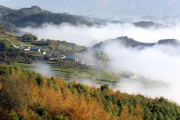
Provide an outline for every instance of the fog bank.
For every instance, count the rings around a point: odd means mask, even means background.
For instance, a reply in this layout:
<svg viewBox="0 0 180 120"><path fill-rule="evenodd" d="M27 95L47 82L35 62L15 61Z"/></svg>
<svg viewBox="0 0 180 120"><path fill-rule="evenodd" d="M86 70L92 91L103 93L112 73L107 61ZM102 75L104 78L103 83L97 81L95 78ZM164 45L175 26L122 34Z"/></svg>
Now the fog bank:
<svg viewBox="0 0 180 120"><path fill-rule="evenodd" d="M133 81L130 79L123 79L115 85L114 90L119 90L123 92L131 93L132 94L136 93L145 95L151 97L158 97L162 96L169 99L174 101L180 104L180 99L179 95L180 91L180 73L179 75L180 67L180 47L164 46L156 46L148 48L142 50L127 48L117 43L114 43L107 45L103 51L107 53L111 60L111 70L117 73L124 71L129 71L134 73L156 81L161 83L165 83L167 85L157 86L150 86L146 87L142 81ZM81 26L74 26L67 24L57 25L59 26L47 24L39 28L23 28L22 30L29 32L36 35L40 38L65 40L69 42L75 43L80 45L91 46L95 44L104 40L118 37L123 36L127 36L141 42L156 42L161 39L170 39L168 38L180 39L180 33L179 35L180 27L178 25L173 27L163 28L159 28L157 29L153 27L148 29L139 28L134 26L131 24L109 24L102 26L95 26L91 27ZM87 82L91 85L92 83Z"/></svg>
<svg viewBox="0 0 180 120"><path fill-rule="evenodd" d="M32 33L32 34L36 35L41 39L43 38L46 39L65 40L67 40L66 41L78 44L78 45L91 46L97 43L105 40L108 39L116 38L122 36L127 36L134 39L139 41L140 42L156 42L161 39L168 39L172 38L176 39L180 39L180 35L179 33L180 29L179 25L173 27L159 28L157 29L154 27L147 29L137 27L131 24L110 24L98 26L89 27L81 25L79 26L73 26L69 24L65 23L60 25L46 24L39 28L33 28L29 27L25 28L21 28L21 30Z"/></svg>

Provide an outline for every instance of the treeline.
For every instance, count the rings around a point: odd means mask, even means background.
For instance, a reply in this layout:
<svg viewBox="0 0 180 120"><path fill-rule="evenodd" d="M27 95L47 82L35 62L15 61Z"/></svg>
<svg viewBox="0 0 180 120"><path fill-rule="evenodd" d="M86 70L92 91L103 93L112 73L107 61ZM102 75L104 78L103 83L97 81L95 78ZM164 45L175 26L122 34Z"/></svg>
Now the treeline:
<svg viewBox="0 0 180 120"><path fill-rule="evenodd" d="M16 26L13 24L9 22L5 22L1 20L0 21L0 25L3 26L6 31L12 32L13 29L16 29Z"/></svg>
<svg viewBox="0 0 180 120"><path fill-rule="evenodd" d="M12 21L13 25L14 24L19 27L27 27L28 25L34 27L38 27L45 23L51 23L57 25L59 25L65 22L68 23L69 23L73 25L84 24L82 25L92 26L92 23L89 22L85 20L79 18L75 16L71 15L56 13L46 12L42 12L44 13L41 13L29 16L24 17L21 19L16 21ZM11 21L7 21L10 22L11 22Z"/></svg>
<svg viewBox="0 0 180 120"><path fill-rule="evenodd" d="M61 79L55 78L48 78L29 70L21 69L16 65L10 66L5 65L1 65L0 68L0 119L3 120L11 119L20 120L30 119L47 120L69 120L67 119L76 120L89 120L93 119L98 120L105 120L107 119L114 120L118 119L123 120L180 120L180 107L174 103L170 102L164 98L157 98L155 99L147 98L141 95L131 95L117 91L115 92L108 87L108 85L104 85L99 88L91 87L77 83L75 79L73 82L67 83Z"/></svg>
<svg viewBox="0 0 180 120"><path fill-rule="evenodd" d="M30 8L24 8L17 10L10 9L2 6L0 6L0 25L4 27L8 32L13 32L14 28L16 30L18 29L15 27L25 27L29 26L34 27L38 27L45 23L49 23L57 25L59 25L65 22L65 23L69 23L73 25L85 25L90 26L94 25L90 22L80 18L73 15L57 13L53 13L45 10L43 10L37 6L34 6ZM15 31L17 32L19 31Z"/></svg>

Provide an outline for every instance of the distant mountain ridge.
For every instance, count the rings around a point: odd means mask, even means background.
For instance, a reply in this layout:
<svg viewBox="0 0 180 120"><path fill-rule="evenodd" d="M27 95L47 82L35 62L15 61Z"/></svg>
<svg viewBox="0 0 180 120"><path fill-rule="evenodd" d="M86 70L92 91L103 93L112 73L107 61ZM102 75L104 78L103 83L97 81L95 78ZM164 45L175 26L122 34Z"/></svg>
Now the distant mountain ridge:
<svg viewBox="0 0 180 120"><path fill-rule="evenodd" d="M132 24L136 25L135 26L143 28L148 28L152 27L159 28L168 27L168 26L158 23L150 21L140 21Z"/></svg>
<svg viewBox="0 0 180 120"><path fill-rule="evenodd" d="M1 18L5 15L7 15L12 12L14 11L14 10L1 5L0 6L0 18Z"/></svg>
<svg viewBox="0 0 180 120"><path fill-rule="evenodd" d="M114 39L106 40L96 44L91 48L98 50L104 49L103 48L107 45L112 44L114 42L119 43L119 44L124 46L127 47L137 48L142 49L148 47L152 47L156 45L169 45L176 46L180 46L180 42L178 40L174 39L166 39L160 40L156 43L151 43L139 42L133 39L129 38L125 36L121 37L119 37Z"/></svg>
<svg viewBox="0 0 180 120"><path fill-rule="evenodd" d="M24 0L7 0L0 2L0 4L8 6L15 6L16 8L20 8L26 6L38 5L44 9L50 10L54 12L67 12L72 14L83 15L91 16L96 17L125 17L134 16L138 17L149 16L156 16L156 17L172 15L172 16L176 16L180 15L180 10L179 12L180 5L180 1L178 0L52 0L44 0L46 1L38 0L32 0L25 2L24 1Z"/></svg>
<svg viewBox="0 0 180 120"><path fill-rule="evenodd" d="M0 25L2 26L9 32L15 33L15 32L19 30L16 28L21 27L28 27L26 26L34 27L38 27L44 24L45 23L51 23L57 25L59 25L65 22L74 25L84 25L91 26L95 24L98 25L105 25L108 23L112 23L123 24L123 22L118 20L105 20L94 18L87 17L83 16L79 16L71 15L68 13L53 13L49 11L41 9L41 8L37 6L33 6L29 8L24 8L17 10L8 8L1 5L0 6ZM157 28L161 27L165 27L165 25L164 25L150 21L141 21L139 22L133 23L135 26L143 28L155 27Z"/></svg>
<svg viewBox="0 0 180 120"><path fill-rule="evenodd" d="M18 10L14 10L3 6L0 6L0 25L4 27L7 31L12 32L11 30L16 28L17 27L25 27L29 26L34 27L38 27L45 23L50 23L58 25L64 23L64 22L69 23L73 25L80 25L78 24L90 26L94 25L92 23L88 21L77 17L69 14L53 13L49 11L43 10L39 7L37 6L33 6L30 8L23 8Z"/></svg>
<svg viewBox="0 0 180 120"><path fill-rule="evenodd" d="M143 20L136 22L132 23L134 22L129 22L131 23L137 27L146 28L144 29L152 27L157 28L163 28L168 27L170 26L166 25L156 22L150 20L142 21ZM76 16L82 19L84 19L95 24L100 25L106 25L107 23L122 24L126 23L128 22L117 20L107 20L90 17L84 16Z"/></svg>

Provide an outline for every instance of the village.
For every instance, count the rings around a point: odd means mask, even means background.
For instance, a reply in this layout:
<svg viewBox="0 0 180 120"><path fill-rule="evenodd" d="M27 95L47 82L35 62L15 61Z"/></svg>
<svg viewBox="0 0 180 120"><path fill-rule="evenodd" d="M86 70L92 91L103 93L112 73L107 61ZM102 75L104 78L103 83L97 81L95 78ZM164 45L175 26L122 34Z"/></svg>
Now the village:
<svg viewBox="0 0 180 120"><path fill-rule="evenodd" d="M51 51L45 51L39 48L20 44L14 44L9 47L11 47L15 49L18 49L23 50L24 53L28 53L36 55L40 55L38 56L36 56L35 60L41 59L42 61L42 57L46 56L50 57L49 58L45 60L51 61L55 61L58 62L59 66L63 68L75 67L79 66L89 68L93 68L94 64L94 62L88 59L84 58L81 57L81 55L73 56L67 56L63 54L58 54Z"/></svg>

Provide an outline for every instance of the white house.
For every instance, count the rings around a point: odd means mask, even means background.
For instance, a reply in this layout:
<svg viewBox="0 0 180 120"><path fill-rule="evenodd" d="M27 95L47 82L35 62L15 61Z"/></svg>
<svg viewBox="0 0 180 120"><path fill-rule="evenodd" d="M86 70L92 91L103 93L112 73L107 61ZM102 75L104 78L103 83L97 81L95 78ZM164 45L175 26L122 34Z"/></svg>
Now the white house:
<svg viewBox="0 0 180 120"><path fill-rule="evenodd" d="M44 51L41 53L44 55L46 55L46 52Z"/></svg>
<svg viewBox="0 0 180 120"><path fill-rule="evenodd" d="M18 49L24 47L20 44L16 44L12 45L12 47Z"/></svg>
<svg viewBox="0 0 180 120"><path fill-rule="evenodd" d="M57 59L63 60L67 57L66 56L62 54L54 54L54 57L59 58Z"/></svg>
<svg viewBox="0 0 180 120"><path fill-rule="evenodd" d="M23 46L23 50L26 51L30 51L31 49L31 47L29 46Z"/></svg>
<svg viewBox="0 0 180 120"><path fill-rule="evenodd" d="M130 77L130 78L135 79L141 78L137 75L135 74L131 76Z"/></svg>

